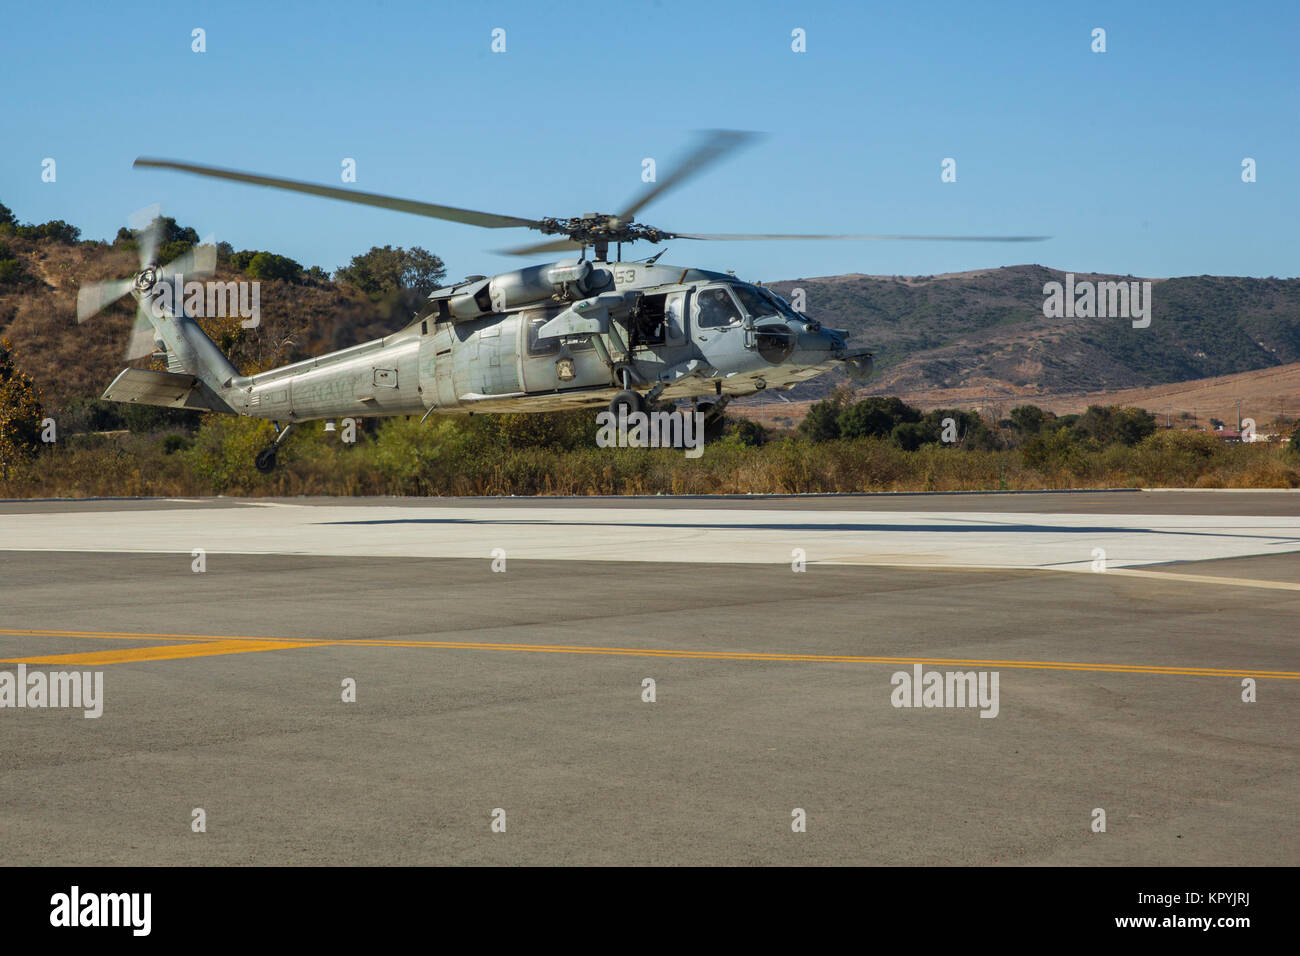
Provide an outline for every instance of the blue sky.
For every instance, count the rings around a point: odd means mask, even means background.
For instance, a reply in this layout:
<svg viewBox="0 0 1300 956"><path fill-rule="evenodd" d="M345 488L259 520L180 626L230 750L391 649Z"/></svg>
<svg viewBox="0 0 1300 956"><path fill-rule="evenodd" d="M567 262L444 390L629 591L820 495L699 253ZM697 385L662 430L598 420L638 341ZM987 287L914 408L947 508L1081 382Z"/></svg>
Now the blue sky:
<svg viewBox="0 0 1300 956"><path fill-rule="evenodd" d="M90 237L111 237L132 211L157 201L181 221L242 248L268 249L332 269L374 244L420 245L444 257L452 277L521 265L491 252L536 238L525 230L488 230L162 171L131 169L136 155L163 156L339 185L341 160L356 158L358 189L530 218L615 210L641 188L641 159L653 156L663 173L700 128L764 130L766 139L642 211L640 221L683 232L1030 233L1055 237L1037 245L856 242L672 243L664 258L768 281L838 273L927 274L1032 261L1064 269L1144 275L1300 275L1296 230L1300 217L1300 6L1293 3L979 3L551 2L438 4L383 0L341 3L9 3L0 15L0 78L7 93L0 121L0 199L25 221L66 218ZM506 53L490 53L491 30L506 29ZM939 180L944 157L957 160L957 183ZM1242 158L1256 159L1258 182L1241 182ZM190 52L194 27L206 29L207 53ZM1107 53L1090 51L1094 27L1106 29ZM807 53L790 51L794 28L806 30ZM57 182L40 181L45 157L57 161Z"/></svg>

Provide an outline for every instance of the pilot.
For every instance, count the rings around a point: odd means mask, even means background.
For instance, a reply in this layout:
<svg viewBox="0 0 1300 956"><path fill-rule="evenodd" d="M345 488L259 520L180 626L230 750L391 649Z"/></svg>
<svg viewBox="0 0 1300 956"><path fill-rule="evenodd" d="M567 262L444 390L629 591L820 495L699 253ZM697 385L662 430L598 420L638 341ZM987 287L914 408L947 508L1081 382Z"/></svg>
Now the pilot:
<svg viewBox="0 0 1300 956"><path fill-rule="evenodd" d="M714 328L726 326L738 317L735 307L725 289L706 289L699 295L699 319L698 323L701 328Z"/></svg>

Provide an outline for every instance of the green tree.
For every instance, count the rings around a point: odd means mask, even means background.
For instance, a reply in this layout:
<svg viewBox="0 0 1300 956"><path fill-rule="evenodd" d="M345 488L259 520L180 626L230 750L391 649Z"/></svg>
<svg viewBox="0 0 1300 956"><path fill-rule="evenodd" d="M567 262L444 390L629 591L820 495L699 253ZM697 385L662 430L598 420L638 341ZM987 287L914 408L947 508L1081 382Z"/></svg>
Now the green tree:
<svg viewBox="0 0 1300 956"><path fill-rule="evenodd" d="M1028 440L1022 447L1021 452L1023 461L1026 467L1048 472L1061 467L1077 475L1086 470L1088 460L1078 446L1077 436L1065 427L1043 429L1042 433Z"/></svg>
<svg viewBox="0 0 1300 956"><path fill-rule="evenodd" d="M157 255L157 261L164 264L171 262L192 249L200 240L197 231L191 227L181 227L173 217L160 217L157 221L159 230Z"/></svg>
<svg viewBox="0 0 1300 956"><path fill-rule="evenodd" d="M727 435L734 443L748 447L759 447L765 444L768 439L767 431L760 423L747 419L737 419L727 419Z"/></svg>
<svg viewBox="0 0 1300 956"><path fill-rule="evenodd" d="M848 393L837 389L827 399L813 403L805 417L799 424L798 431L800 435L814 442L823 442L837 440L840 436L838 420L846 405Z"/></svg>
<svg viewBox="0 0 1300 956"><path fill-rule="evenodd" d="M0 222L0 234L7 234L30 240L42 240L47 239L68 244L76 243L80 236L80 229L62 220L54 220L41 224L19 224L12 222Z"/></svg>
<svg viewBox="0 0 1300 956"><path fill-rule="evenodd" d="M923 445L935 442L938 436L933 428L927 423L904 422L897 425L893 428L890 436L893 443L905 451L916 451Z"/></svg>
<svg viewBox="0 0 1300 956"><path fill-rule="evenodd" d="M158 263L163 264L169 263L192 249L201 240L195 228L179 225L173 217L158 217L150 224L156 231L156 247L155 258ZM121 226L115 236L114 245L137 246L144 230L133 230Z"/></svg>
<svg viewBox="0 0 1300 956"><path fill-rule="evenodd" d="M17 368L15 351L8 339L0 339L0 477L7 477L19 462L34 455L40 448L41 422L44 416L38 390L30 378Z"/></svg>
<svg viewBox="0 0 1300 956"><path fill-rule="evenodd" d="M1002 446L998 437L979 414L973 411L957 409L935 409L925 414L916 434L923 437L922 443L937 443L969 450L994 450ZM945 430L944 421L952 418L956 439L950 443L942 441Z"/></svg>
<svg viewBox="0 0 1300 956"><path fill-rule="evenodd" d="M1010 416L1013 427L1022 437L1031 437L1038 434L1046 418L1046 414L1043 409L1033 405L1024 405L1012 409Z"/></svg>
<svg viewBox="0 0 1300 956"><path fill-rule="evenodd" d="M422 299L440 285L445 276L445 266L441 259L420 247L413 247L409 250L387 245L383 247L373 247L366 253L353 257L350 264L339 268L336 273L336 280L352 285L374 300L396 293L407 292Z"/></svg>
<svg viewBox="0 0 1300 956"><path fill-rule="evenodd" d="M840 437L848 439L867 437L885 437L890 435L898 425L921 422L923 417L920 410L906 404L896 397L872 397L846 408L839 416L838 423Z"/></svg>
<svg viewBox="0 0 1300 956"><path fill-rule="evenodd" d="M296 281L302 273L302 266L297 262L287 257L267 252L258 252L247 262L246 273L255 280L275 280Z"/></svg>
<svg viewBox="0 0 1300 956"><path fill-rule="evenodd" d="M1102 447L1117 444L1133 446L1157 430L1155 416L1141 409L1116 406L1094 406L1089 407L1072 426L1072 430L1079 436L1089 439L1096 445Z"/></svg>

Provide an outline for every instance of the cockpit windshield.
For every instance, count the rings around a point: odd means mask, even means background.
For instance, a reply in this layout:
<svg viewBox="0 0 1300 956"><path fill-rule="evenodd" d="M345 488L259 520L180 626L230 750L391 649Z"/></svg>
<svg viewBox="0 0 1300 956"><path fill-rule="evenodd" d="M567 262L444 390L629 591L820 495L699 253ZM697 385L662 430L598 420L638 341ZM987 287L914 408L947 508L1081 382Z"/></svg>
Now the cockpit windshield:
<svg viewBox="0 0 1300 956"><path fill-rule="evenodd" d="M752 318L756 319L767 316L774 316L780 313L775 303L762 296L759 289L750 285L733 284L732 289L746 311Z"/></svg>
<svg viewBox="0 0 1300 956"><path fill-rule="evenodd" d="M805 318L797 312L780 296L765 287L757 287L758 293L770 301L780 314L788 318L801 319Z"/></svg>

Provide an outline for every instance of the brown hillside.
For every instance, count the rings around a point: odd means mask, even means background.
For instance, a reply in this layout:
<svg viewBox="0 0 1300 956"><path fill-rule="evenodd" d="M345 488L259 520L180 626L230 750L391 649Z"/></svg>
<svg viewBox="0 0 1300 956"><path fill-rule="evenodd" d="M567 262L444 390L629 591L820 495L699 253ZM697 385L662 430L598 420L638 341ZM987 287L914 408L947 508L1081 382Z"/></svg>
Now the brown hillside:
<svg viewBox="0 0 1300 956"><path fill-rule="evenodd" d="M854 393L860 398L878 394L898 395L903 401L925 410L940 408L974 409L1003 419L1016 405L1035 405L1060 415L1082 412L1090 405L1118 405L1142 408L1156 415L1161 424L1168 422L1178 428L1195 424L1207 429L1210 418L1217 418L1231 428L1236 427L1239 401L1241 416L1253 418L1261 431L1282 422L1288 426L1300 416L1300 362L1273 368L1143 388L1048 394L1005 388L1005 383L987 382L960 388L940 389L893 390L873 384ZM812 402L808 400L786 403L773 394L730 405L731 412L776 428L791 427L803 419Z"/></svg>
<svg viewBox="0 0 1300 956"><path fill-rule="evenodd" d="M56 410L71 399L98 395L127 363L122 358L134 317L134 301L129 296L80 326L76 321L76 292L83 282L126 277L139 268L135 251L92 242L69 244L6 237L5 242L24 265L29 280L18 287L0 287L0 337L9 338L17 350L22 367L40 387L46 407ZM349 287L308 279L300 282L262 281L260 293L261 327L254 330L240 330L234 321L208 330L243 372L260 370L378 337L402 325L409 317L396 316ZM214 278L224 281L246 278L222 266ZM147 358L130 364L149 365Z"/></svg>

